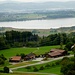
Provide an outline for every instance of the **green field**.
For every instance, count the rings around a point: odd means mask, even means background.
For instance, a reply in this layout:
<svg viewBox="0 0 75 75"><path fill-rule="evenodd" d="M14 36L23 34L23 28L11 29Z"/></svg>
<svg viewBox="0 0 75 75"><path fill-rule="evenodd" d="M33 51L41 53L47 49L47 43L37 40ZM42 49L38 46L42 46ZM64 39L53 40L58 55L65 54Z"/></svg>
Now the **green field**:
<svg viewBox="0 0 75 75"><path fill-rule="evenodd" d="M34 74L32 73L33 74L29 73L11 73L13 74L9 73L10 74L6 73L0 73L0 75L48 75L46 74Z"/></svg>
<svg viewBox="0 0 75 75"><path fill-rule="evenodd" d="M11 49L2 50L0 51L0 54L3 54L6 58L9 58L16 55L16 54L21 54L21 53L28 54L28 53L32 52L38 55L40 54L44 54L45 52L49 52L51 49L53 49L53 48L59 48L60 47L58 44L57 46L44 46L44 47L39 47L39 48L27 48L26 46L25 48L11 48ZM59 70L60 71L60 66L55 66L56 67L50 68L50 69L45 69L45 70L37 71L41 73L53 73L54 74L55 73L55 74L60 74ZM23 66L24 65L32 64L37 62L31 62L30 60L29 62L26 63L25 62L19 63L19 64L11 65L7 62L4 64L10 68L14 68L14 67ZM23 71L23 72L33 72L33 71L27 71L25 68L22 68L17 70L18 71L22 72ZM11 75L39 75L39 74L24 74L25 73L21 74L19 73L19 74L11 74ZM3 66L0 66L1 71L3 69ZM10 75L10 74L0 74L0 75ZM45 74L40 74L40 75L45 75ZM58 69L58 71L57 70ZM43 65L43 64L42 64ZM36 65L37 66L37 65ZM41 65L40 65L41 66ZM47 74L46 75L47 75Z"/></svg>
<svg viewBox="0 0 75 75"><path fill-rule="evenodd" d="M16 55L17 54L21 54L22 53L27 54L32 52L38 55L39 54L45 54L43 53L48 52L52 49L55 48L59 48L61 46L45 46L43 47L39 47L39 49L37 48L26 48L28 47L22 48L14 48L3 50L0 51L0 54L2 54L7 58L9 58Z"/></svg>
<svg viewBox="0 0 75 75"><path fill-rule="evenodd" d="M24 72L33 72L46 73L58 74L59 75L60 73L61 63L60 65L61 61L62 60L58 60L54 61L46 63L33 66L31 66L28 68L20 68L15 71ZM35 67L39 70L38 71L34 71L34 67ZM43 65L43 69L41 70L40 71L40 67L42 67ZM58 63L60 64L55 64Z"/></svg>
<svg viewBox="0 0 75 75"><path fill-rule="evenodd" d="M60 73L60 67L61 69L60 65L56 66L46 69L42 70L40 70L37 72L43 73L47 73L58 74L59 75ZM17 69L17 71L26 72L33 72L33 70L28 70L24 68L19 68L21 69Z"/></svg>
<svg viewBox="0 0 75 75"><path fill-rule="evenodd" d="M59 75L60 73L60 66L56 66L49 69L41 70L38 72L49 73L58 74Z"/></svg>

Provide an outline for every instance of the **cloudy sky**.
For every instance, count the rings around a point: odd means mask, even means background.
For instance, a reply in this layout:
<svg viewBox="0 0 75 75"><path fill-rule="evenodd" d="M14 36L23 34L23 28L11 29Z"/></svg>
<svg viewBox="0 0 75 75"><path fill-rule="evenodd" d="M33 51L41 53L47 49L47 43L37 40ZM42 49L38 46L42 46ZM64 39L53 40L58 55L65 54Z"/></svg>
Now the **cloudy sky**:
<svg viewBox="0 0 75 75"><path fill-rule="evenodd" d="M14 1L25 2L41 2L52 1L63 1L61 2L66 1L75 1L75 0L0 0L1 1Z"/></svg>

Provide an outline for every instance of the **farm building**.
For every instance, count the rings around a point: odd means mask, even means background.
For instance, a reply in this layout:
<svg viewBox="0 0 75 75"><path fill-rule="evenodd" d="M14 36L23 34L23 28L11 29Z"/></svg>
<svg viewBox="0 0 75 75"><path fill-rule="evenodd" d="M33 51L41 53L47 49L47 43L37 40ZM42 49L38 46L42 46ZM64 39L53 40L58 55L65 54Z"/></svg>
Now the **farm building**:
<svg viewBox="0 0 75 75"><path fill-rule="evenodd" d="M50 52L48 53L48 57L49 57L53 58L62 56L67 55L67 51L58 49L54 49L50 50Z"/></svg>
<svg viewBox="0 0 75 75"><path fill-rule="evenodd" d="M10 58L9 61L10 62L21 62L22 58L21 60L21 56L14 56Z"/></svg>
<svg viewBox="0 0 75 75"><path fill-rule="evenodd" d="M26 56L24 59L25 60L35 59L36 55L37 54L31 53L27 55Z"/></svg>

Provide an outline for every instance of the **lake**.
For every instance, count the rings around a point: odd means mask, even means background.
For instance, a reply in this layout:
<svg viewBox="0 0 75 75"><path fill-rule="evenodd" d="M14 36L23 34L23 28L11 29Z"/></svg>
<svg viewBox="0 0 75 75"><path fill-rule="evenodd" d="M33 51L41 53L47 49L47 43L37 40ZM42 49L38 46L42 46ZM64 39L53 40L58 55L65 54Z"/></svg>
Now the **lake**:
<svg viewBox="0 0 75 75"><path fill-rule="evenodd" d="M67 18L63 19L58 19L44 20L35 20L25 21L21 21L7 22L0 22L0 27L10 27L24 29L48 29L53 28L66 27L75 26L75 18Z"/></svg>

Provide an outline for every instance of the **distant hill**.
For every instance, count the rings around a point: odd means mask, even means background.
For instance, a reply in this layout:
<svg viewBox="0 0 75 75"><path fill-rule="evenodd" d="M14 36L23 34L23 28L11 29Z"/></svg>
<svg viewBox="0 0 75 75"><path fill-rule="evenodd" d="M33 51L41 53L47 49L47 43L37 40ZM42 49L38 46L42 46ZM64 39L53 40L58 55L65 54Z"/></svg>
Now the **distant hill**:
<svg viewBox="0 0 75 75"><path fill-rule="evenodd" d="M23 3L11 1L9 2L4 2L0 3L0 12L24 12L22 11L27 12L31 12L39 11L42 10L40 11L44 10L42 11L46 10L57 9L75 9L75 1L63 2L51 2L37 3L30 3L32 2L27 3Z"/></svg>
<svg viewBox="0 0 75 75"><path fill-rule="evenodd" d="M71 26L73 27L63 27L55 29L19 29L8 27L0 27L0 32L3 33L7 31L11 31L11 30L23 32L24 31L29 31L33 33L34 34L38 34L40 36L47 36L51 34L62 33L68 33L75 32L75 26Z"/></svg>
<svg viewBox="0 0 75 75"><path fill-rule="evenodd" d="M51 2L53 1L49 2L43 2L39 3L41 2L37 3L31 2L26 3L20 2L16 2L12 0L13 1L9 0L11 1L6 2L8 1L4 2L6 1L0 2L0 22L11 21L21 21L32 20L36 20L40 19L38 20L47 19L55 19L60 18L58 19L63 18L75 18L75 1L61 2Z"/></svg>

